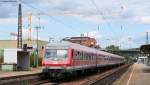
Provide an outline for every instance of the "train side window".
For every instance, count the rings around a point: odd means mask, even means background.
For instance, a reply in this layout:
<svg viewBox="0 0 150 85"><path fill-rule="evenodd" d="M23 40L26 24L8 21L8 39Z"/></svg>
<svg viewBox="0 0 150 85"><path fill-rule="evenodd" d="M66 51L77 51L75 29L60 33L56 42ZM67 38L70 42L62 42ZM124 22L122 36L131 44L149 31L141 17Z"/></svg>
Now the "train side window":
<svg viewBox="0 0 150 85"><path fill-rule="evenodd" d="M81 52L81 60L83 60L83 52Z"/></svg>
<svg viewBox="0 0 150 85"><path fill-rule="evenodd" d="M94 60L96 60L96 57L99 55L95 55Z"/></svg>
<svg viewBox="0 0 150 85"><path fill-rule="evenodd" d="M94 54L92 60L94 60L95 55Z"/></svg>
<svg viewBox="0 0 150 85"><path fill-rule="evenodd" d="M91 60L94 60L94 55L93 53Z"/></svg>
<svg viewBox="0 0 150 85"><path fill-rule="evenodd" d="M107 61L107 56L105 56L105 60Z"/></svg>
<svg viewBox="0 0 150 85"><path fill-rule="evenodd" d="M83 52L81 52L81 60L83 60Z"/></svg>
<svg viewBox="0 0 150 85"><path fill-rule="evenodd" d="M82 53L80 51L78 54L78 59L81 60L82 60Z"/></svg>
<svg viewBox="0 0 150 85"><path fill-rule="evenodd" d="M91 55L89 60L91 60L93 55Z"/></svg>
<svg viewBox="0 0 150 85"><path fill-rule="evenodd" d="M92 54L89 56L89 60L91 60Z"/></svg>
<svg viewBox="0 0 150 85"><path fill-rule="evenodd" d="M104 55L104 60L106 60L106 57Z"/></svg>
<svg viewBox="0 0 150 85"><path fill-rule="evenodd" d="M73 49L72 53L73 61L75 58L75 51Z"/></svg>
<svg viewBox="0 0 150 85"><path fill-rule="evenodd" d="M102 56L102 59L105 60L105 56Z"/></svg>
<svg viewBox="0 0 150 85"><path fill-rule="evenodd" d="M105 61L105 56L103 56L103 60Z"/></svg>
<svg viewBox="0 0 150 85"><path fill-rule="evenodd" d="M90 60L92 60L93 54L90 56Z"/></svg>
<svg viewBox="0 0 150 85"><path fill-rule="evenodd" d="M97 55L95 55L94 58L95 61L97 56Z"/></svg>
<svg viewBox="0 0 150 85"><path fill-rule="evenodd" d="M77 53L78 52L74 50L73 53L73 59L76 60L78 55Z"/></svg>
<svg viewBox="0 0 150 85"><path fill-rule="evenodd" d="M83 51L83 56L82 54L83 57L83 61L85 57L85 55L84 57L85 53Z"/></svg>
<svg viewBox="0 0 150 85"><path fill-rule="evenodd" d="M97 59L100 60L101 60L101 56L100 55L96 55L98 56Z"/></svg>
<svg viewBox="0 0 150 85"><path fill-rule="evenodd" d="M90 56L90 60L92 60L93 54Z"/></svg>
<svg viewBox="0 0 150 85"><path fill-rule="evenodd" d="M88 60L88 58L89 54L86 55L86 60Z"/></svg>
<svg viewBox="0 0 150 85"><path fill-rule="evenodd" d="M89 60L89 58L90 54L87 55L87 60Z"/></svg>
<svg viewBox="0 0 150 85"><path fill-rule="evenodd" d="M94 60L94 55L93 53L92 60Z"/></svg>
<svg viewBox="0 0 150 85"><path fill-rule="evenodd" d="M86 54L86 60L88 60L88 58L89 54Z"/></svg>
<svg viewBox="0 0 150 85"><path fill-rule="evenodd" d="M84 60L86 60L86 53L84 53Z"/></svg>
<svg viewBox="0 0 150 85"><path fill-rule="evenodd" d="M79 58L78 55L79 57L79 52L77 50L76 60L80 59Z"/></svg>
<svg viewBox="0 0 150 85"><path fill-rule="evenodd" d="M103 61L103 56L99 55L99 59Z"/></svg>
<svg viewBox="0 0 150 85"><path fill-rule="evenodd" d="M82 52L82 60L84 60L84 52Z"/></svg>
<svg viewBox="0 0 150 85"><path fill-rule="evenodd" d="M88 58L88 60L90 60L92 55L91 53Z"/></svg>
<svg viewBox="0 0 150 85"><path fill-rule="evenodd" d="M80 60L80 52L78 52L78 60Z"/></svg>

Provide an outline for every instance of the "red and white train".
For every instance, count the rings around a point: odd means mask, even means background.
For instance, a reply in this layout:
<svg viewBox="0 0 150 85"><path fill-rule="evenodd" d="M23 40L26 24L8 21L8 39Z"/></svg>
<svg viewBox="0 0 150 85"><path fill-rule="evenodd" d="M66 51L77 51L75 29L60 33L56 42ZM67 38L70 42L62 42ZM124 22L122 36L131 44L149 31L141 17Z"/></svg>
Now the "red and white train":
<svg viewBox="0 0 150 85"><path fill-rule="evenodd" d="M101 68L103 67L123 64L125 61L124 57L113 54L88 47L73 43L67 42L60 42L58 43L49 43L42 51L42 65L45 67L43 71L52 74L54 76L58 75L60 73L72 73L82 71L89 70L97 68Z"/></svg>

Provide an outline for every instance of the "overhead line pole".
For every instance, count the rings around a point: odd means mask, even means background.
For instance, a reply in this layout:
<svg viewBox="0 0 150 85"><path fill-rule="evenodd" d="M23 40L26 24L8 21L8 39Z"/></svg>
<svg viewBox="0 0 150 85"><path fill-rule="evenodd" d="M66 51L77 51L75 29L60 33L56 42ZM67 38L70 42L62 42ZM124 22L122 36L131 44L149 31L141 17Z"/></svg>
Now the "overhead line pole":
<svg viewBox="0 0 150 85"><path fill-rule="evenodd" d="M21 49L22 49L22 11L21 4L19 2L19 7L18 12L19 10L18 15L18 32L17 43L17 47Z"/></svg>

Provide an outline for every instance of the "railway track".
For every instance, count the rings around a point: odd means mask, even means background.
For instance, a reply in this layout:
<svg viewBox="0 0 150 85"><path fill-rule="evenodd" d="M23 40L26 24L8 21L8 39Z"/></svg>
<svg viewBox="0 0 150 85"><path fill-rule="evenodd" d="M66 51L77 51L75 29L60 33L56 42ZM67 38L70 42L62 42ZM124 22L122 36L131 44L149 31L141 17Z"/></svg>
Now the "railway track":
<svg viewBox="0 0 150 85"><path fill-rule="evenodd" d="M103 72L89 74L85 75L85 74L80 76L76 76L76 77L73 76L69 78L66 78L62 80L61 79L57 81L50 81L50 79L46 78L43 73L33 74L27 75L17 76L6 78L0 79L0 85L109 85L123 74L128 68L131 64L125 64L127 65L123 65L119 67L111 69L106 71L101 71Z"/></svg>
<svg viewBox="0 0 150 85"><path fill-rule="evenodd" d="M79 78L80 77L72 79L71 80L66 82L62 81L63 82L59 81L55 82L44 83L41 85L110 85L118 78L126 71L128 70L128 69L131 65L132 64L128 64L124 65L120 67L115 68L102 72L86 76L82 76Z"/></svg>
<svg viewBox="0 0 150 85"><path fill-rule="evenodd" d="M0 85L28 85L33 83L36 82L43 80L45 80L45 76L41 73L38 73L34 74L30 74L26 75L14 76L2 78L0 78Z"/></svg>
<svg viewBox="0 0 150 85"><path fill-rule="evenodd" d="M115 69L110 70L103 73L102 74L91 77L88 78L86 82L85 82L80 85L110 85L118 78L126 71L127 71L130 65L129 63L128 65L124 65Z"/></svg>

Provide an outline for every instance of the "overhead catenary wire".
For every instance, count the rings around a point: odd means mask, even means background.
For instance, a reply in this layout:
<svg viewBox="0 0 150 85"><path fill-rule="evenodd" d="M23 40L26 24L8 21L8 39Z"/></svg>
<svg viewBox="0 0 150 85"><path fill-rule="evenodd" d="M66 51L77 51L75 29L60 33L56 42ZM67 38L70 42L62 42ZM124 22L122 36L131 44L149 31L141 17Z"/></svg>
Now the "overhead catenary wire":
<svg viewBox="0 0 150 85"><path fill-rule="evenodd" d="M108 25L110 28L112 28L111 27L110 23L106 20L106 18L102 12L101 12L99 8L96 4L94 0L90 0L90 1L96 9L97 11L105 21ZM111 33L116 35L116 31L115 33L114 30L110 29L111 30L113 30L110 32L113 32Z"/></svg>
<svg viewBox="0 0 150 85"><path fill-rule="evenodd" d="M70 25L66 24L62 21L53 17L54 16L50 16L46 13L40 9L37 8L31 5L27 4L27 3L20 0L18 1L8 1L4 0L6 1L0 1L1 2L3 3L8 2L16 2L14 3L18 2L27 6L34 9L39 12L42 13L50 18L55 21L61 24L62 24L68 28L72 28L75 29ZM68 34L70 33L69 31Z"/></svg>
<svg viewBox="0 0 150 85"><path fill-rule="evenodd" d="M110 23L106 20L106 18L103 13L104 12L101 12L99 8L96 4L94 0L90 0L93 5L93 7L94 5L97 11L105 21L108 25L110 27L111 27ZM113 31L114 30L110 31L113 32ZM114 32L114 34L115 34L115 33Z"/></svg>
<svg viewBox="0 0 150 85"><path fill-rule="evenodd" d="M65 23L61 20L57 19L54 17L49 15L49 14L42 10L33 6L22 1L23 4L31 8L36 10L38 12L45 15L54 21L59 23L62 24L68 28L72 28L74 30L78 32L79 32L81 31L77 30L71 25ZM69 31L68 33L70 33Z"/></svg>

